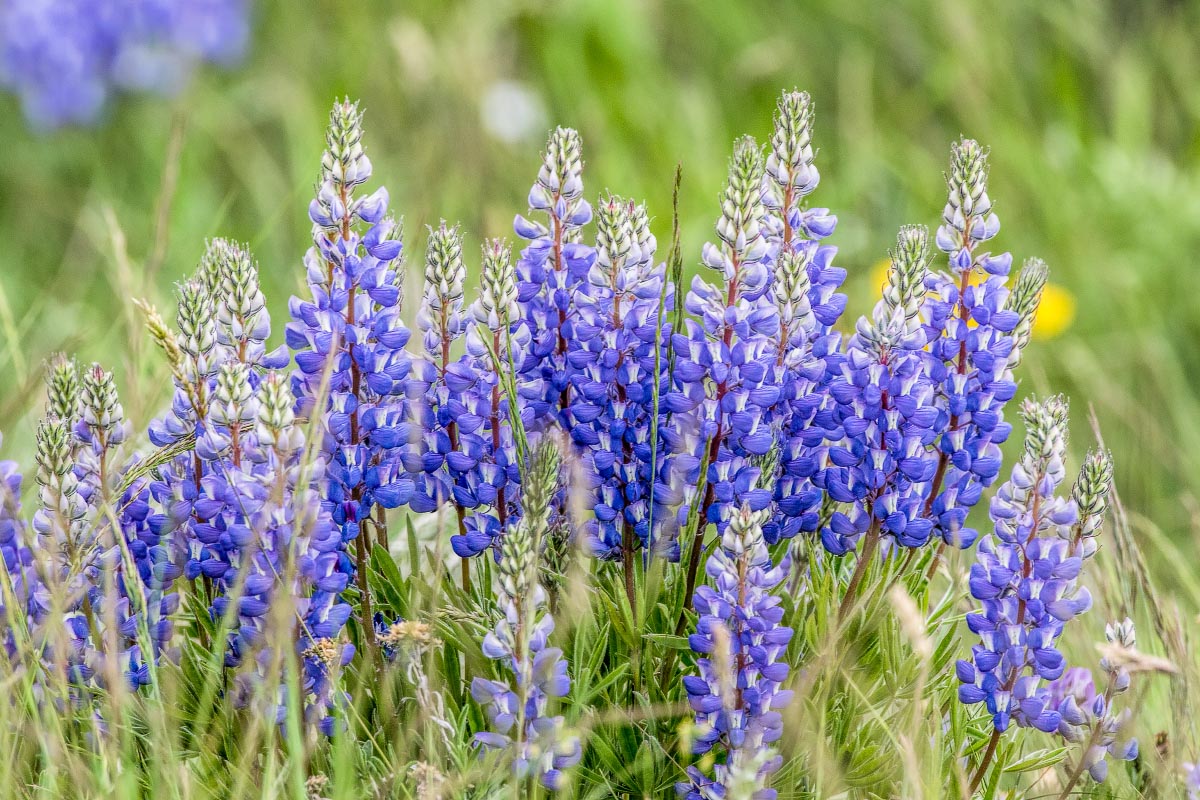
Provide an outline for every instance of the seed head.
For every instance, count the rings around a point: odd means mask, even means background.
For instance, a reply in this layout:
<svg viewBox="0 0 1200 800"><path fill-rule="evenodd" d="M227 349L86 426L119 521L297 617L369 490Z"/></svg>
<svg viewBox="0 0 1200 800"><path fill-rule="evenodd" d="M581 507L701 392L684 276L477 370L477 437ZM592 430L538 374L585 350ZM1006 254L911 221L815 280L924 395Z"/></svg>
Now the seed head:
<svg viewBox="0 0 1200 800"><path fill-rule="evenodd" d="M537 181L551 198L560 197L569 202L578 199L583 192L582 173L583 166L581 140L578 132L573 129L558 127L550 134Z"/></svg>
<svg viewBox="0 0 1200 800"><path fill-rule="evenodd" d="M80 388L79 367L75 360L60 353L53 355L46 369L47 402L46 414L50 418L72 422L78 414Z"/></svg>
<svg viewBox="0 0 1200 800"><path fill-rule="evenodd" d="M813 104L808 93L793 90L782 95L778 103L771 140L771 151L766 160L766 172L777 186L780 197L790 188L795 200L811 193L819 182L819 172L813 163L815 156L812 144Z"/></svg>
<svg viewBox="0 0 1200 800"><path fill-rule="evenodd" d="M83 374L80 408L83 421L93 434L107 443L115 443L113 438L118 438L123 428L124 414L112 372L105 370L99 363L93 363Z"/></svg>
<svg viewBox="0 0 1200 800"><path fill-rule="evenodd" d="M1013 348L1009 358L1009 368L1015 368L1020 362L1022 352L1030 340L1037 312L1048 275L1048 267L1042 259L1032 258L1026 261L1006 302L1006 309L1016 312L1020 317L1012 333L1013 341Z"/></svg>
<svg viewBox="0 0 1200 800"><path fill-rule="evenodd" d="M472 308L472 313L476 321L495 332L507 327L510 322L518 318L516 273L512 262L510 245L502 239L485 240L482 250L482 272L479 298Z"/></svg>

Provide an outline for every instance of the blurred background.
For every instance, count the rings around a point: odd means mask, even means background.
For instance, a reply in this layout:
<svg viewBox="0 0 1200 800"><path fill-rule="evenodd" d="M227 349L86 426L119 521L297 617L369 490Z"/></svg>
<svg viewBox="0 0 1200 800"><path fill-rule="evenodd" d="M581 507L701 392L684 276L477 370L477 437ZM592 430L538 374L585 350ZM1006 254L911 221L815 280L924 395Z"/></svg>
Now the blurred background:
<svg viewBox="0 0 1200 800"><path fill-rule="evenodd" d="M309 231L306 211L319 164L328 107L340 95L362 99L375 175L406 219L410 296L418 296L426 224L461 220L472 252L482 236L508 235L536 172L548 127L575 126L583 134L588 195L608 189L648 201L663 250L670 237L671 185L676 162L683 164L682 237L689 269L711 233L730 146L738 133L768 136L775 99L784 88L805 88L816 100L821 186L810 200L838 214L838 263L849 270L847 327L873 303L879 280L876 268L902 223L936 225L943 204L948 145L962 133L992 147L990 192L1003 225L996 249L1045 258L1058 289L1021 369L1023 392L1065 391L1073 403L1075 455L1096 441L1087 421L1091 407L1116 458L1118 488L1137 532L1160 561L1162 581L1173 584L1200 552L1200 263L1200 4L1157 0L1009 0L1005 2L820 0L798 3L721 0L406 1L258 0L243 62L230 68L206 67L172 100L142 95L119 96L94 127L31 132L12 96L0 98L0 424L4 456L31 465L32 420L40 413L42 360L62 348L117 368L127 411L140 430L169 397L169 383L145 339L131 299L145 296L172 315L172 284L193 270L208 236L229 236L248 242L258 258L279 342L288 296L300 290Z"/></svg>

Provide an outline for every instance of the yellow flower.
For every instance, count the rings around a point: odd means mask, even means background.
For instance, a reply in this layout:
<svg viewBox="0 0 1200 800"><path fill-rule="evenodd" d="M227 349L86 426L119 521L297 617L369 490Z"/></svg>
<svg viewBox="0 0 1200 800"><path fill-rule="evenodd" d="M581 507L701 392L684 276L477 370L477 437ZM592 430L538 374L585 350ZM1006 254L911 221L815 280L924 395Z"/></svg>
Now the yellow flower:
<svg viewBox="0 0 1200 800"><path fill-rule="evenodd" d="M1037 339L1051 339L1063 333L1074 322L1076 301L1073 295L1064 287L1048 282L1044 288L1034 323L1033 337Z"/></svg>
<svg viewBox="0 0 1200 800"><path fill-rule="evenodd" d="M1076 301L1072 293L1064 287L1047 281L1035 319L1033 331L1033 338L1041 340L1052 339L1060 335L1071 326L1075 317ZM881 291L886 285L890 259L883 259L874 265L871 272L871 284ZM977 275L972 281L976 283L982 280L982 275Z"/></svg>

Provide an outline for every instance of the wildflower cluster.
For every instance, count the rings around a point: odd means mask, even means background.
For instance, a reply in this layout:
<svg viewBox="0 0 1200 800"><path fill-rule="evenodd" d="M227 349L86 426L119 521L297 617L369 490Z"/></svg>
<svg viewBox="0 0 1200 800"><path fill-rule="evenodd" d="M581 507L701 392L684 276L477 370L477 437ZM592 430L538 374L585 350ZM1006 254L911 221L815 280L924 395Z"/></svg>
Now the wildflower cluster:
<svg viewBox="0 0 1200 800"><path fill-rule="evenodd" d="M229 66L243 54L249 35L249 0L176 0L166 3L149 0L13 0L0 9L0 85L18 95L26 118L37 128L93 123L116 91L147 91L172 95L184 86L196 62L207 61Z"/></svg>
<svg viewBox="0 0 1200 800"><path fill-rule="evenodd" d="M698 760L670 779L688 800L776 797L770 783L793 748L784 733L799 654L791 625L810 637L830 620L832 638L860 630L849 611L893 598L920 659L934 661L922 596L943 547L971 548L977 538L967 516L1000 474L1005 412L1047 277L1045 264L1031 259L1010 284L1011 257L983 251L999 230L987 189L987 153L971 139L953 145L943 220L935 235L917 224L899 229L880 301L843 336L845 270L833 265L836 216L807 202L818 186L811 97L795 90L781 96L768 146L736 141L712 241L701 252L706 273L682 289L679 248L663 263L647 206L612 193L585 199L580 134L562 127L551 132L525 217L513 223L523 249L489 238L476 250L459 225L429 226L413 338L403 321L404 244L385 189L363 190L372 176L359 106L346 100L333 105L310 220L304 296L291 298L282 348L269 349L272 326L255 261L244 247L219 238L209 243L195 272L180 283L173 326L145 302L147 328L171 369L171 406L148 427L153 454L131 454L133 438L110 371L58 357L47 366L47 413L38 427L32 522L22 520L16 466L0 462L0 617L6 661L39 668L39 703L55 675L78 704L96 690L153 685L159 665L181 663L180 647L205 647L224 667L221 696L242 714L284 722L299 708L308 744L361 722L381 722L371 677L390 677L431 722L422 759L476 745L524 789L565 787L567 770L586 758L572 715L627 685L629 705L692 708L685 736ZM1068 405L1056 397L1021 406L1028 435L1020 459L990 502L991 531L979 541L967 588L977 605L966 622L979 641L956 669L960 701L985 708L991 736L972 778L977 788L1010 725L1058 733L1081 748L1072 775L1103 779L1110 756L1127 759L1137 750L1113 701L1130 683L1124 661L1106 651L1104 692L1067 667L1060 647L1066 623L1092 606L1080 570L1097 551L1113 470L1107 452L1090 452L1069 497L1062 494ZM598 598L608 616L555 636L555 615ZM600 590L571 594L561 566L577 551L592 557L579 572ZM406 769L431 794L455 783L423 759ZM407 575L397 573L388 528L400 522L408 537ZM419 620L422 591L464 613ZM1109 644L1132 650L1132 626L1112 627ZM444 580L444 559L458 557L462 591ZM835 617L816 606L818 589L842 604ZM433 521L434 541L419 542L417 515ZM343 672L361 679L363 697L350 698ZM888 585L870 585L878 555ZM429 665L445 665L446 686L433 679Z"/></svg>

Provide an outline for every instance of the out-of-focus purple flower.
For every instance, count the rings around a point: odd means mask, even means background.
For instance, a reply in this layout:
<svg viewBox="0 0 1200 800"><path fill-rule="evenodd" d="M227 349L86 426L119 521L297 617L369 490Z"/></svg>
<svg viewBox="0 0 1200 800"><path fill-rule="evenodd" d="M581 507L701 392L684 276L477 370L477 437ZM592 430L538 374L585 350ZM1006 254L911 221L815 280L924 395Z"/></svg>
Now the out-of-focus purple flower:
<svg viewBox="0 0 1200 800"><path fill-rule="evenodd" d="M535 777L551 790L561 787L562 771L581 760L580 740L565 730L563 717L549 715L549 700L567 696L571 683L561 650L548 646L555 622L546 609L546 595L537 575L543 539L549 527L550 505L558 486L559 456L554 438L543 438L532 457L523 499L525 514L507 530L501 540L498 568L500 575L499 601L504 616L483 640L483 655L501 662L506 672L512 672L512 682L475 677L471 686L472 697L485 708L492 730L476 734L476 743L485 749L505 751L511 759L513 772L518 778Z"/></svg>
<svg viewBox="0 0 1200 800"><path fill-rule="evenodd" d="M23 626L27 635L33 622L30 613L35 593L42 595L41 605L48 602L45 588L35 565L33 552L26 539L26 529L21 516L20 496L22 479L17 463L10 461L0 461L0 567L3 571L1 578L12 594L0 589L0 625L3 629L0 640L5 655L10 658L17 654L17 639L14 632ZM11 607L6 604L6 599L11 596L16 604Z"/></svg>
<svg viewBox="0 0 1200 800"><path fill-rule="evenodd" d="M1118 712L1113 706L1114 698L1129 689L1130 673L1119 664L1113 663L1106 657L1100 661L1108 680L1104 693L1098 693L1087 669L1073 668L1047 686L1048 695L1061 717L1058 731L1067 742L1083 746L1074 769L1076 777L1085 770L1094 781L1103 783L1108 773L1107 756L1129 761L1138 756L1138 741L1127 734L1132 711L1125 709ZM1128 619L1121 623L1107 625L1105 633L1108 644L1131 651L1136 643L1133 622Z"/></svg>
<svg viewBox="0 0 1200 800"><path fill-rule="evenodd" d="M1192 763L1186 762L1182 764L1184 783L1187 793L1188 800L1200 800L1200 762Z"/></svg>
<svg viewBox="0 0 1200 800"><path fill-rule="evenodd" d="M0 7L0 85L19 95L26 118L37 128L94 123L113 94L121 90L146 91L170 95L183 88L197 63L206 61L228 66L240 59L249 38L250 0L10 0Z"/></svg>

